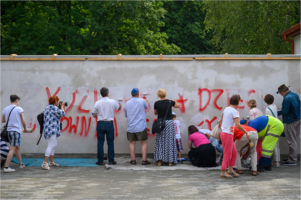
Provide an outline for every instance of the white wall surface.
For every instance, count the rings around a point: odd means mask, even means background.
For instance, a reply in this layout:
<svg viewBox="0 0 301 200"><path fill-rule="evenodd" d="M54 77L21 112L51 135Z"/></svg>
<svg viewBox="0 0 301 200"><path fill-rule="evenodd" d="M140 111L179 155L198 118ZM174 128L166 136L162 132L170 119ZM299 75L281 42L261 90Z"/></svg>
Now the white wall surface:
<svg viewBox="0 0 301 200"><path fill-rule="evenodd" d="M227 98L236 93L242 95L242 101L239 110L241 117L247 117L249 109L247 101L254 98L258 103L258 108L265 111L266 105L262 99L261 94L272 94L275 98L275 103L280 109L283 97L276 93L278 87L282 84L291 85L290 89L300 95L300 60L232 60L224 61L220 60L202 61L191 61L1 61L1 110L10 104L9 99L10 94L18 94L21 98L20 105L24 110L27 126L36 129L33 133L23 133L21 149L23 153L44 153L47 145L43 137L39 146L35 145L39 137L39 125L36 119L37 115L44 109L48 101L47 90L52 95L57 91L60 99L69 103L67 114L63 122L64 130L58 140L57 153L97 153L97 140L95 136L95 129L96 121L91 115L95 99L100 99L99 89L104 86L110 88L110 98L115 99L122 98L126 100L131 98L131 91L132 87L138 87L141 93L149 92L150 109L146 111L148 129L151 129L152 122L156 118L153 112L153 105L157 99L156 92L159 88L165 88L167 92L167 98L173 99L182 97L181 109L173 109L181 123L182 140L185 154L188 152L187 126L192 125L198 125L203 128L208 128L212 121L212 128L216 123L223 110L227 105ZM115 114L118 133L116 131L115 148L115 153L128 153L128 142L126 137L127 122L123 110ZM155 136L150 135L148 141L148 152L153 153ZM281 138L281 154L288 154L288 149L285 138ZM140 144L136 144L136 153L141 152Z"/></svg>

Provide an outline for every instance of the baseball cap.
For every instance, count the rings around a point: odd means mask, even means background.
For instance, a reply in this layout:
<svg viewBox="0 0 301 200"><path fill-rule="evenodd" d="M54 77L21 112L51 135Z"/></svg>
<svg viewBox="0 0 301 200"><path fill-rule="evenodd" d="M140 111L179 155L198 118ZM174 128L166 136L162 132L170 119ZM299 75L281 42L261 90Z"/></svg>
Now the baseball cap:
<svg viewBox="0 0 301 200"><path fill-rule="evenodd" d="M240 121L241 126L242 125L246 123L244 122L247 121L243 119L241 120Z"/></svg>
<svg viewBox="0 0 301 200"><path fill-rule="evenodd" d="M133 88L131 92L133 94L134 94L139 92L138 88Z"/></svg>

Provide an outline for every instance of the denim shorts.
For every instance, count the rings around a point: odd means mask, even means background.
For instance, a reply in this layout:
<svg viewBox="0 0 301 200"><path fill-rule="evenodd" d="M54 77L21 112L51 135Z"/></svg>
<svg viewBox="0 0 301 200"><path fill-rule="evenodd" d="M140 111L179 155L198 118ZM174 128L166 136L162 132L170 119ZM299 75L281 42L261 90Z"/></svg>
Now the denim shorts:
<svg viewBox="0 0 301 200"><path fill-rule="evenodd" d="M21 134L15 131L8 131L9 141L10 139L10 145L13 146L20 146L21 144Z"/></svg>

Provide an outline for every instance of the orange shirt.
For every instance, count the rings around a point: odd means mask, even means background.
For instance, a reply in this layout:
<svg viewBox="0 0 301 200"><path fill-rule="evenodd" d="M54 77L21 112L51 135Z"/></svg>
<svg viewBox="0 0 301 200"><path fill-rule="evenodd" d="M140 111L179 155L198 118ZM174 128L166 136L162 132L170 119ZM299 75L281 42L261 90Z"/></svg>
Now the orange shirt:
<svg viewBox="0 0 301 200"><path fill-rule="evenodd" d="M241 131L235 126L234 130L233 141L240 139L245 133ZM251 131L255 131L257 132L256 130L251 127L245 125L241 125L247 132Z"/></svg>

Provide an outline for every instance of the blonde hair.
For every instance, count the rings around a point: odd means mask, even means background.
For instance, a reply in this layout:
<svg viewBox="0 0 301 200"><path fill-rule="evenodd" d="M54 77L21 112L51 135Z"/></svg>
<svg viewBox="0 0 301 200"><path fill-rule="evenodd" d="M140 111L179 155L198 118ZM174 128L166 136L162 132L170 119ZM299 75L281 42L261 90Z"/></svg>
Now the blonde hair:
<svg viewBox="0 0 301 200"><path fill-rule="evenodd" d="M257 105L256 100L253 99L249 101L249 104L250 108L254 108L258 106Z"/></svg>
<svg viewBox="0 0 301 200"><path fill-rule="evenodd" d="M162 88L160 88L157 92L157 96L161 98L162 98L166 97L166 90Z"/></svg>

